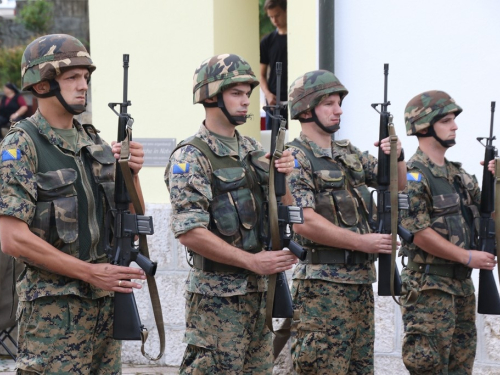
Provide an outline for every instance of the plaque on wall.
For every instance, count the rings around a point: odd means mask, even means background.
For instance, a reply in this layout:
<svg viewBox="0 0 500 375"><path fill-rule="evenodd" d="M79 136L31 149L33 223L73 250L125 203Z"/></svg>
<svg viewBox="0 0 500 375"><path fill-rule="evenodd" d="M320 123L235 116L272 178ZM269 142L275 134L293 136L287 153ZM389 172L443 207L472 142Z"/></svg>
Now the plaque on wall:
<svg viewBox="0 0 500 375"><path fill-rule="evenodd" d="M143 146L145 155L144 160L144 167L166 167L170 156L172 152L176 145L176 138L133 138L133 141L140 142Z"/></svg>

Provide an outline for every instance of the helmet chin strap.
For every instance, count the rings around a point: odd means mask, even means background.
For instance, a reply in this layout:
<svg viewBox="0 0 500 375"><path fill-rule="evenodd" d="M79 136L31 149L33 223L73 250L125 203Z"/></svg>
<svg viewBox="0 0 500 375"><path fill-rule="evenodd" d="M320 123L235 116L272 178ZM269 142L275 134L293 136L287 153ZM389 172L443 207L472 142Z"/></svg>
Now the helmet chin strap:
<svg viewBox="0 0 500 375"><path fill-rule="evenodd" d="M330 134L334 133L340 129L340 120L339 118L339 123L332 126L328 126L323 125L317 116L314 108L311 112L312 116L311 118L307 119L298 118L300 119L298 120L302 123L314 122L315 123L324 131Z"/></svg>
<svg viewBox="0 0 500 375"><path fill-rule="evenodd" d="M434 128L432 124L429 128L429 130L426 134L416 133L417 137L433 137L445 148L449 148L455 145L456 143L455 139L449 140L443 140L436 135Z"/></svg>
<svg viewBox="0 0 500 375"><path fill-rule="evenodd" d="M217 94L217 102L213 102L209 103L204 102L202 103L204 107L209 108L216 108L216 107L220 108L230 123L235 126L241 125L246 122L247 118L251 118L252 116L253 115L241 116L234 116L230 115L226 108L223 100L222 93Z"/></svg>
<svg viewBox="0 0 500 375"><path fill-rule="evenodd" d="M85 112L87 104L87 94L85 94L85 104L83 105L80 104L76 105L69 105L62 96L60 92L60 86L56 80L53 79L49 81L50 87L49 92L41 94L36 92L36 90L32 90L34 95L39 98L46 98L50 97L55 96L67 111L73 115L78 115Z"/></svg>

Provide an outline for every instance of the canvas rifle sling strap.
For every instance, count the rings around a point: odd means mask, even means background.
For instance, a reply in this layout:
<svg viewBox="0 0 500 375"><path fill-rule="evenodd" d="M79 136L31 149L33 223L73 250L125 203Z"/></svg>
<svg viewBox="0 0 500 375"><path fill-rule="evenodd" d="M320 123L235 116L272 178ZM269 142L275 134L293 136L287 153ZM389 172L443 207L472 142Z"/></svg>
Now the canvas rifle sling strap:
<svg viewBox="0 0 500 375"><path fill-rule="evenodd" d="M146 352L144 347L148 334L148 330L143 330L141 333L142 344L141 349L143 356L150 360L157 361L162 357L165 349L165 331L158 290L154 276L146 275L148 287L153 308L154 315L160 341L160 352L157 357L153 358ZM119 163L127 189L133 205L136 215L145 215L141 204L135 187L133 181L133 177L128 164L130 157L129 143L132 136L132 129L127 125L126 129L127 134L126 138L122 141ZM142 254L148 258L149 258L149 254L146 235L139 235L139 249Z"/></svg>
<svg viewBox="0 0 500 375"><path fill-rule="evenodd" d="M391 264L390 273L391 271L390 284L391 296L395 302L399 304L395 296L394 285L393 281L396 269L397 232L398 224L399 207L398 200L398 177L397 144L398 138L395 133L395 129L392 120L392 115L389 119L388 129L390 140L390 192L391 214L391 227L392 243Z"/></svg>
<svg viewBox="0 0 500 375"><path fill-rule="evenodd" d="M500 158L496 158L495 161L495 208L495 222L496 244L496 250L497 260L500 259ZM497 268L499 276L500 281L500 264Z"/></svg>
<svg viewBox="0 0 500 375"><path fill-rule="evenodd" d="M407 298L407 303L403 303L395 298L394 284L393 280L396 270L396 265L397 237L399 214L399 204L398 200L399 196L398 191L398 179L397 142L398 138L395 133L395 129L392 120L392 116L390 116L388 127L391 148L390 151L390 192L391 214L391 228L392 242L391 265L391 280L390 285L391 295L394 301L399 305L403 307L408 307L416 303L419 294L411 291Z"/></svg>
<svg viewBox="0 0 500 375"><path fill-rule="evenodd" d="M269 216L270 230L272 245L272 250L281 250L280 247L281 242L279 229L278 210L275 188L275 160L281 157L284 149L285 135L285 127L279 127L275 149L270 161L269 176ZM273 328L272 315L277 279L278 274L269 275L266 303L266 325L275 335L273 346L274 358L278 356L290 336L290 332L291 318L286 318L280 329L275 331Z"/></svg>

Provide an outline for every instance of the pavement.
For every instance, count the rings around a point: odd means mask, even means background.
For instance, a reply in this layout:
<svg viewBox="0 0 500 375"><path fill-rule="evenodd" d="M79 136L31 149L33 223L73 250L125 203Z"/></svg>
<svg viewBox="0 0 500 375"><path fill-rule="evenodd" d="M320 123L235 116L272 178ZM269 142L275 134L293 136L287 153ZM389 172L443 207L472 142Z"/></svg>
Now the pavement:
<svg viewBox="0 0 500 375"><path fill-rule="evenodd" d="M178 374L178 368L165 366L154 367L147 365L141 365L123 364L122 369L122 374L131 375L131 374L150 375L171 375ZM0 373L3 375L15 375L15 362L7 356L0 355Z"/></svg>

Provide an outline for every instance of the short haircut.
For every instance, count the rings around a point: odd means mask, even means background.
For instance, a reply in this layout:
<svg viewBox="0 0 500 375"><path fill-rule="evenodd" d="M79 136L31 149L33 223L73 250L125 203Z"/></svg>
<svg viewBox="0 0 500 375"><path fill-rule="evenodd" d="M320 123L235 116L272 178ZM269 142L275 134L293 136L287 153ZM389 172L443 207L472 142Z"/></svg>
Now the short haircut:
<svg viewBox="0 0 500 375"><path fill-rule="evenodd" d="M266 0L264 4L264 10L267 11L268 9L272 9L276 7L280 7L282 10L286 11L287 9L287 0Z"/></svg>

